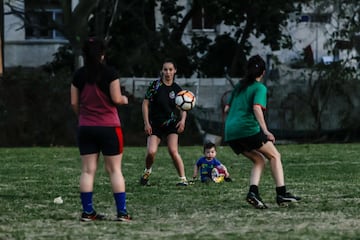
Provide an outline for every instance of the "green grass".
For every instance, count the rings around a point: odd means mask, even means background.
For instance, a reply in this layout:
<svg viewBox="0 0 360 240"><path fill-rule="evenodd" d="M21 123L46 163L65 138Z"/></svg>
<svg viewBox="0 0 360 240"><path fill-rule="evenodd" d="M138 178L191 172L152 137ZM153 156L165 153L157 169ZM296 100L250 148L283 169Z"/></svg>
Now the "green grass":
<svg viewBox="0 0 360 240"><path fill-rule="evenodd" d="M303 197L303 202L287 208L279 208L274 201L275 191L268 165L262 179L260 190L263 199L270 208L266 210L255 210L243 200L248 188L248 181L251 163L243 157L235 156L228 147L218 147L218 157L228 168L234 181L232 183L212 184L208 185L199 183L185 188L176 187L177 175L165 147L160 147L151 178L152 186L148 187L139 186L138 181L144 165L145 147L125 147L123 169L127 185L127 209L134 219L132 223L122 223L109 221L85 223L78 222L81 210L78 189L78 183L80 172L80 162L77 148L0 148L0 239L164 239L336 239L360 239L360 187L360 144L323 144L313 145L303 144L301 145L281 145L277 147L282 154L286 182L290 191ZM115 206L108 179L101 160L95 185L94 203L97 210L115 217ZM191 178L194 162L201 156L202 146L179 148L185 163L187 177ZM59 196L63 197L64 203L59 205L53 203L53 199Z"/></svg>

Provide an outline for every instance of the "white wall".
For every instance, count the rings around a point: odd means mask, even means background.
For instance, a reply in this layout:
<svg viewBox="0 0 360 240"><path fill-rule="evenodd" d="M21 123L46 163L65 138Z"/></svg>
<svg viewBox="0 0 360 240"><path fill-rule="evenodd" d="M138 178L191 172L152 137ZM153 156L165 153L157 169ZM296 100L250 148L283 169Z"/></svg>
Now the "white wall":
<svg viewBox="0 0 360 240"><path fill-rule="evenodd" d="M42 65L53 60L53 54L57 52L58 48L68 41L64 40L43 40L25 39L25 31L22 20L14 15L4 15L4 67L12 67L19 66L30 67L34 67ZM19 4L16 6L21 9L24 9L24 5L21 1L17 1ZM10 9L6 6L4 8L4 13L9 12Z"/></svg>
<svg viewBox="0 0 360 240"><path fill-rule="evenodd" d="M263 36L257 38L253 35L249 38L253 48L250 55L258 54L264 57L267 55L272 55L277 57L280 63L287 64L303 60L304 47L305 49L309 44L312 49L315 63L321 62L323 56L328 56L329 49L325 46L332 33L334 32L339 24L334 16L331 18L331 22L327 23L301 22L298 21L300 16L310 14L315 11L313 7L306 7L301 15L297 15L293 14L290 18L287 26L283 28L283 33L292 36L293 49L282 49L278 51L272 51L269 46L264 46L261 42ZM210 39L214 40L217 35L221 35L225 33L233 34L236 30L233 26L229 26L224 24L219 24L214 31L207 30L202 32L200 31L196 34L206 34ZM185 44L190 44L192 34L191 21L186 28L185 34L182 39ZM188 10L191 0L183 0L178 2L180 4L186 6L183 15ZM343 59L349 57L347 52L340 53L340 58ZM335 11L330 4L327 10L329 12ZM160 21L159 24L162 22L160 14L157 19ZM354 52L351 53L356 55Z"/></svg>
<svg viewBox="0 0 360 240"><path fill-rule="evenodd" d="M283 29L284 33L291 35L293 40L293 49L283 49L279 51L272 51L268 46L264 46L261 42L261 37L256 39L253 35L250 40L253 46L251 54L259 54L265 58L266 55L272 55L277 57L280 63L287 64L302 60L303 56L303 50L306 46L310 45L313 51L315 62L320 62L323 56L329 55L327 50L324 45L337 25L334 18L331 23L326 24L306 22L295 22L298 16L294 16L289 22L288 26ZM65 41L53 40L40 41L28 40L25 39L25 32L20 19L12 15L4 15L4 58L4 63L5 67L9 67L21 65L24 66L36 66L41 65L52 60L52 56ZM221 34L234 32L233 27L220 24L214 31L208 30L202 31L198 31L197 34L206 34L209 38L214 40L217 35ZM192 31L190 22L182 38L184 44L190 44ZM156 26L159 27L163 24L159 6L155 10ZM179 0L178 4L185 6L183 13L184 16L189 9L191 0ZM347 51L340 53L340 58L346 58L348 55ZM78 0L72 0L72 9L76 7ZM5 12L10 11L5 5ZM352 56L358 55L353 51ZM310 8L305 11L314 11ZM25 6L19 5L20 9Z"/></svg>
<svg viewBox="0 0 360 240"><path fill-rule="evenodd" d="M13 15L4 15L4 39L5 43L11 41L24 40L25 38L25 31L23 27L22 29L23 24L21 20ZM5 5L4 10L5 13L10 11L10 9L6 6Z"/></svg>
<svg viewBox="0 0 360 240"><path fill-rule="evenodd" d="M53 61L53 54L57 52L58 48L63 45L55 42L39 42L41 41L36 42L14 41L10 41L5 43L4 51L5 67L13 67L17 66L30 67L36 67L47 63Z"/></svg>

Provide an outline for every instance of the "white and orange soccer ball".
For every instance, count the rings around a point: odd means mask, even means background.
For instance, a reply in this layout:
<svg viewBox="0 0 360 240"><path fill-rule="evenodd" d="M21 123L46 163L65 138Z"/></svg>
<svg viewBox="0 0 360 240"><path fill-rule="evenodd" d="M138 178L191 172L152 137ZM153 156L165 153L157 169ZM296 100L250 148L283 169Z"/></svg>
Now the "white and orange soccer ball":
<svg viewBox="0 0 360 240"><path fill-rule="evenodd" d="M196 99L195 95L190 91L188 90L181 90L177 95L175 99L175 103L178 108L184 111L188 111L194 108L195 107Z"/></svg>

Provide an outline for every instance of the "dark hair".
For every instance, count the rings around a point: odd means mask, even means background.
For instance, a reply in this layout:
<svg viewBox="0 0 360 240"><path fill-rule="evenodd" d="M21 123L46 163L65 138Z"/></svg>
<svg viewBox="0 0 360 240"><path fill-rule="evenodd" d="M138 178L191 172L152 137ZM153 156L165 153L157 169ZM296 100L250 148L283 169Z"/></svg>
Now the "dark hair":
<svg viewBox="0 0 360 240"><path fill-rule="evenodd" d="M249 58L247 66L247 73L246 77L240 82L242 83L238 89L237 93L239 93L246 88L256 81L256 78L260 77L266 69L265 65L265 61L258 55L256 55Z"/></svg>
<svg viewBox="0 0 360 240"><path fill-rule="evenodd" d="M86 40L85 41L82 50L83 50L85 67L88 74L87 79L87 81L91 83L100 81L100 71L102 67L102 57L105 53L105 46L104 42L100 39L96 37L91 37Z"/></svg>
<svg viewBox="0 0 360 240"><path fill-rule="evenodd" d="M208 149L215 148L216 150L216 145L212 142L209 141L205 143L203 147L203 151L204 153L206 149Z"/></svg>
<svg viewBox="0 0 360 240"><path fill-rule="evenodd" d="M163 65L162 66L166 63L170 63L173 64L174 68L177 69L177 66L174 60L170 58L168 58L163 61Z"/></svg>
<svg viewBox="0 0 360 240"><path fill-rule="evenodd" d="M164 60L160 71L160 78L164 77L163 76L162 70L165 63L169 63L173 64L173 65L175 69L176 70L177 70L177 66L174 60L169 58L168 58ZM173 80L175 81L175 75Z"/></svg>

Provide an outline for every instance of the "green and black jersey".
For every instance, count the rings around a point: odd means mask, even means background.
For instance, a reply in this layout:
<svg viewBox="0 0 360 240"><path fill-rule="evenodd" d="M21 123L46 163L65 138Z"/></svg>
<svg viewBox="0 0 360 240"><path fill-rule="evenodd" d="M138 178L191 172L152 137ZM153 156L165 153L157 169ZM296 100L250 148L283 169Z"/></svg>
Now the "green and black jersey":
<svg viewBox="0 0 360 240"><path fill-rule="evenodd" d="M149 111L149 119L152 125L157 126L162 126L167 125L172 122L177 122L179 118L179 111L176 106L175 102L175 98L178 92L179 92L183 89L175 82L170 86L165 85L161 80L154 80L150 85L147 90L145 94L145 99L149 100L150 104Z"/></svg>

